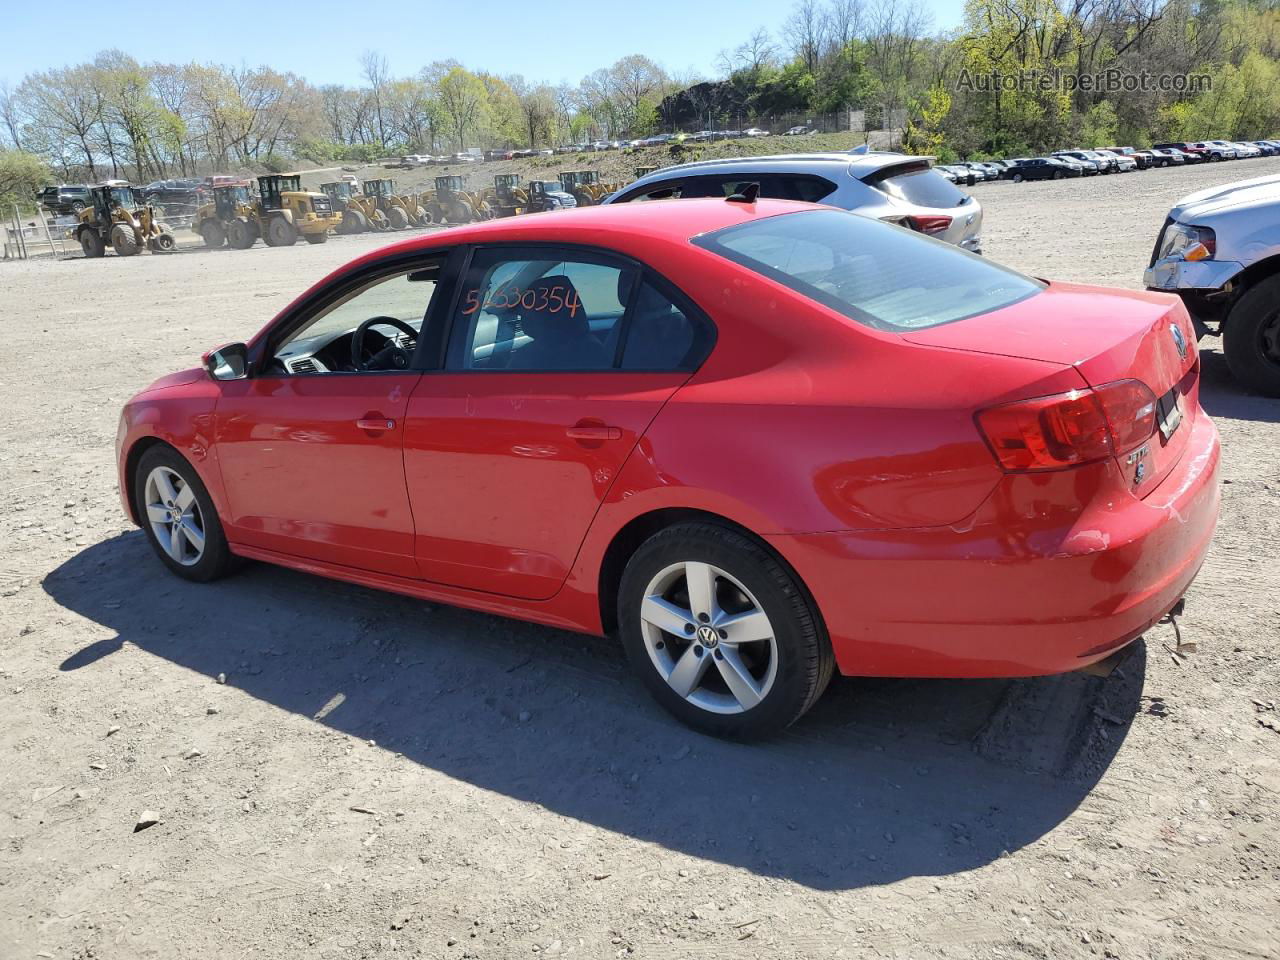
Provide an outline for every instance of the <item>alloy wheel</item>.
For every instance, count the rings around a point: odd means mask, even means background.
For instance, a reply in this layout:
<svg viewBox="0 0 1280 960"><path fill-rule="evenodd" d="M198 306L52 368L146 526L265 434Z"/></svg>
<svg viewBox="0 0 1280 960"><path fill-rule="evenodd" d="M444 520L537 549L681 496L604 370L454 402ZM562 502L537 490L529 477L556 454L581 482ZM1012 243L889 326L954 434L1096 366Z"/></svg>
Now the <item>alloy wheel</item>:
<svg viewBox="0 0 1280 960"><path fill-rule="evenodd" d="M205 550L205 525L194 488L175 471L165 466L157 466L148 474L144 489L146 512L152 533L161 549L174 561L184 566L192 566L199 562Z"/></svg>
<svg viewBox="0 0 1280 960"><path fill-rule="evenodd" d="M779 655L773 625L760 604L739 580L712 564L691 561L669 565L652 578L644 594L640 610L642 638L653 665L675 693L697 707L718 714L741 714L767 698L776 678Z"/></svg>

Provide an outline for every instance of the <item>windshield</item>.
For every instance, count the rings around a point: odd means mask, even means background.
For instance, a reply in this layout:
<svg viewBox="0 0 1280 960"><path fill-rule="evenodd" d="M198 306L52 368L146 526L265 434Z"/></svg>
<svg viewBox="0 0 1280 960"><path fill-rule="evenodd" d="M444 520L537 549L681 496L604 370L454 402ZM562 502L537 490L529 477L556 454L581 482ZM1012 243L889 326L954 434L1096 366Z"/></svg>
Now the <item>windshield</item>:
<svg viewBox="0 0 1280 960"><path fill-rule="evenodd" d="M1041 283L951 245L899 227L843 211L823 210L764 218L694 238L694 243L775 281L858 322L883 330L904 331L941 325L1005 307L1043 290Z"/></svg>

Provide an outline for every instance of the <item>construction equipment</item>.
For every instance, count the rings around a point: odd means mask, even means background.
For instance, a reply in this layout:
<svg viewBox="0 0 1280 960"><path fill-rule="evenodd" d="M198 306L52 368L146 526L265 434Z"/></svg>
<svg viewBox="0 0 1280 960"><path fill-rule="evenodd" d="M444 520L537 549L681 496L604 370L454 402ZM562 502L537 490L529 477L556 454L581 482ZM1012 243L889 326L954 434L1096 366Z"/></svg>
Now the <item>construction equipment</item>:
<svg viewBox="0 0 1280 960"><path fill-rule="evenodd" d="M334 212L340 214L342 219L335 232L339 234L352 234L365 232L371 229L371 224L359 205L352 202L354 193L351 181L344 179L340 181L321 184L320 189L330 200Z"/></svg>
<svg viewBox="0 0 1280 960"><path fill-rule="evenodd" d="M658 169L658 165L637 166L634 171L635 177L638 180L643 178L654 172Z"/></svg>
<svg viewBox="0 0 1280 960"><path fill-rule="evenodd" d="M298 174L272 174L258 177L259 196L254 208L256 232L268 246L291 246L301 236L311 244L325 243L329 231L341 223L341 215L335 212L328 196L324 193L303 191Z"/></svg>
<svg viewBox="0 0 1280 960"><path fill-rule="evenodd" d="M171 229L157 219L153 207L138 203L133 191L127 184L112 183L94 186L90 190L90 202L79 214L74 234L87 258L103 257L109 243L118 256L132 256L145 248L157 252L167 252L175 249L176 241Z"/></svg>
<svg viewBox="0 0 1280 960"><path fill-rule="evenodd" d="M394 179L373 179L364 181L362 189L365 199L372 202L373 208L384 215L390 229L401 230L411 226L424 226L432 221L427 209L414 196L397 194Z"/></svg>
<svg viewBox="0 0 1280 960"><path fill-rule="evenodd" d="M593 170L581 170L560 173L559 178L565 190L573 196L578 206L588 206L598 204L609 192L604 184L600 183L598 171Z"/></svg>
<svg viewBox="0 0 1280 960"><path fill-rule="evenodd" d="M529 206L529 197L527 192L521 185L522 177L518 174L499 174L494 176L494 186L486 198L496 217L509 217L525 213Z"/></svg>
<svg viewBox="0 0 1280 960"><path fill-rule="evenodd" d="M459 175L435 177L435 190L433 194L424 194L426 211L434 222L446 222L456 224L489 219L493 218L493 211L483 194L467 192L464 188L464 178Z"/></svg>
<svg viewBox="0 0 1280 960"><path fill-rule="evenodd" d="M191 230L201 236L207 248L218 249L230 240L230 247L241 249L251 246L256 238L256 214L248 180L215 182L210 191L212 197L199 205L192 220Z"/></svg>

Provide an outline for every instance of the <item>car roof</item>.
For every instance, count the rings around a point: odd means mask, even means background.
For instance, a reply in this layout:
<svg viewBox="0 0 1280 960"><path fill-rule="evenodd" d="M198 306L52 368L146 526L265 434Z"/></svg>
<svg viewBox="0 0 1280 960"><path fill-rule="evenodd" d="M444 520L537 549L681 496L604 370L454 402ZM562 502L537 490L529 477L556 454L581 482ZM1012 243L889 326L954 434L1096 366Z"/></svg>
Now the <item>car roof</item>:
<svg viewBox="0 0 1280 960"><path fill-rule="evenodd" d="M428 252L466 243L554 243L603 247L624 251L637 247L636 240L655 240L684 245L695 236L747 222L795 212L824 209L819 205L789 200L759 199L754 204L711 198L655 201L637 204L597 205L459 225L446 231L436 231L379 248L345 265L315 286L321 286L336 276L389 257L419 251Z"/></svg>
<svg viewBox="0 0 1280 960"><path fill-rule="evenodd" d="M884 152L872 152L857 154L838 152L815 152L702 160L663 168L637 182L645 182L651 177L656 181L665 180L679 174L692 174L722 170L741 170L745 172L759 172L800 169L829 166L843 166L854 176L860 178L885 168L906 163L933 161L933 157Z"/></svg>

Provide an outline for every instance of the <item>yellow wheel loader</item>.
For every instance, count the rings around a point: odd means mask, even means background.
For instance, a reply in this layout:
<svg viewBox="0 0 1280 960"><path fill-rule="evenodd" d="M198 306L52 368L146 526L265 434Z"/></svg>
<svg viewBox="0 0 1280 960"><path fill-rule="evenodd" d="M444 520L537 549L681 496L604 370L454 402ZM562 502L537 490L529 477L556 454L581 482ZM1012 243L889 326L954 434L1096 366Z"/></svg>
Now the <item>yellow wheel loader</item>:
<svg viewBox="0 0 1280 960"><path fill-rule="evenodd" d="M362 187L365 198L372 201L375 208L383 213L390 229L401 230L413 226L424 226L431 222L430 214L415 196L396 193L395 181L390 179L365 180Z"/></svg>
<svg viewBox="0 0 1280 960"><path fill-rule="evenodd" d="M529 197L527 192L521 185L522 177L518 174L499 174L494 176L494 186L486 199L496 217L509 217L526 213L529 207Z"/></svg>
<svg viewBox="0 0 1280 960"><path fill-rule="evenodd" d="M227 245L235 249L244 249L253 244L257 237L257 214L251 193L249 181L215 183L212 189L210 198L198 206L190 228L202 238L207 248L217 249Z"/></svg>
<svg viewBox="0 0 1280 960"><path fill-rule="evenodd" d="M342 221L341 215L334 211L331 200L325 193L303 191L298 174L276 175L259 176L259 196L255 206L257 235L269 246L289 246L295 244L299 236L313 244L326 242L329 231L338 227Z"/></svg>
<svg viewBox="0 0 1280 960"><path fill-rule="evenodd" d="M351 182L345 179L340 181L321 184L320 188L329 198L334 212L341 216L341 222L334 232L340 234L353 234L366 232L372 229L370 222L358 203L352 201L355 196Z"/></svg>
<svg viewBox="0 0 1280 960"><path fill-rule="evenodd" d="M90 203L80 212L74 234L87 258L103 257L109 244L119 256L133 256L145 248L155 252L173 251L177 243L172 230L158 220L152 207L138 202L131 188L127 185L103 184L90 188Z"/></svg>
<svg viewBox="0 0 1280 960"><path fill-rule="evenodd" d="M593 170L581 170L559 173L559 178L565 191L571 194L579 206L597 205L609 192L604 184L600 183L598 172Z"/></svg>
<svg viewBox="0 0 1280 960"><path fill-rule="evenodd" d="M464 178L458 175L435 177L435 190L424 207L434 222L445 222L457 224L489 219L493 218L493 211L485 197L479 193L470 193L464 189Z"/></svg>

